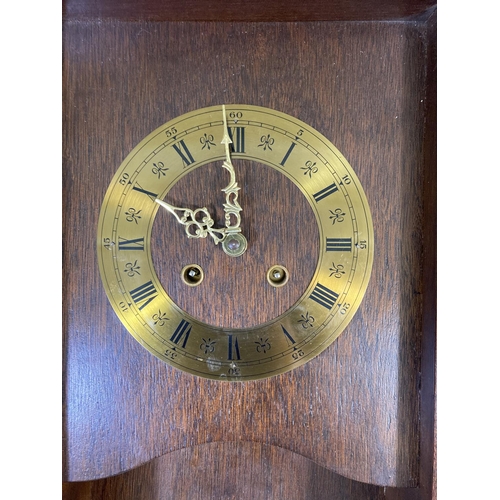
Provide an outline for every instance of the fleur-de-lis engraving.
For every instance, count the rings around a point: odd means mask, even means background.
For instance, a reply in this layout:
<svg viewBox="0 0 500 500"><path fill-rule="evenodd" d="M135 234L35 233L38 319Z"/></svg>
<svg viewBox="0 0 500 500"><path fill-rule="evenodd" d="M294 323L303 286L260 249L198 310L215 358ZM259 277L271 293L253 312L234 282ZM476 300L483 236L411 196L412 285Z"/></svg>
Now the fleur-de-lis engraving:
<svg viewBox="0 0 500 500"><path fill-rule="evenodd" d="M334 222L338 222L340 223L344 221L344 218L346 214L339 208L338 208L334 210L336 211L329 210L332 215L329 217L332 221L332 225L336 223Z"/></svg>
<svg viewBox="0 0 500 500"><path fill-rule="evenodd" d="M257 343L257 348L256 348L259 353L261 352L266 353L271 347L271 343L270 345L269 340L267 337L265 340L262 338L260 338L260 340L255 342L256 345Z"/></svg>
<svg viewBox="0 0 500 500"><path fill-rule="evenodd" d="M274 138L271 137L269 133L266 137L266 135L263 135L260 140L262 141L261 142L258 146L259 147L263 147L263 149L264 151L268 149L272 151L272 147L271 146L275 143Z"/></svg>
<svg viewBox="0 0 500 500"><path fill-rule="evenodd" d="M307 311L305 315L301 315L301 319L298 321L304 329L306 329L313 326L313 324L315 320L315 318L308 313Z"/></svg>
<svg viewBox="0 0 500 500"><path fill-rule="evenodd" d="M154 321L154 324L160 326L164 326L166 321L169 321L169 318L167 318L165 313L162 313L159 309L158 313L153 315L152 317Z"/></svg>
<svg viewBox="0 0 500 500"><path fill-rule="evenodd" d="M138 211L134 208L129 208L127 212L125 212L127 222L134 222L138 225L138 219L141 219L140 212L141 214L141 210L138 210Z"/></svg>
<svg viewBox="0 0 500 500"><path fill-rule="evenodd" d="M135 274L140 275L139 268L140 270L140 266L137 265L137 260L133 263L130 262L125 265L124 273L125 272L129 277L133 277Z"/></svg>
<svg viewBox="0 0 500 500"><path fill-rule="evenodd" d="M202 149L208 148L206 149L210 150L211 146L215 146L214 140L214 136L212 134L208 134L208 136L205 132L204 135L200 138L200 142L202 145Z"/></svg>
<svg viewBox="0 0 500 500"><path fill-rule="evenodd" d="M155 163L153 163L152 173L160 178L162 174L164 176L166 175L165 172L169 170L168 167L165 167L163 162L159 161L161 162Z"/></svg>
<svg viewBox="0 0 500 500"><path fill-rule="evenodd" d="M342 264L336 265L332 261L332 267L328 269L331 271L330 277L333 276L336 278L341 278L342 275L345 274L344 267Z"/></svg>
<svg viewBox="0 0 500 500"><path fill-rule="evenodd" d="M202 344L200 344L200 349L204 351L205 354L208 354L214 352L215 348L216 341L212 341L211 338L206 339L202 338Z"/></svg>
<svg viewBox="0 0 500 500"><path fill-rule="evenodd" d="M311 175L318 172L318 167L316 167L316 162L307 161L305 164L305 167L301 167L302 170L305 170L304 175L309 175L310 178L313 176Z"/></svg>

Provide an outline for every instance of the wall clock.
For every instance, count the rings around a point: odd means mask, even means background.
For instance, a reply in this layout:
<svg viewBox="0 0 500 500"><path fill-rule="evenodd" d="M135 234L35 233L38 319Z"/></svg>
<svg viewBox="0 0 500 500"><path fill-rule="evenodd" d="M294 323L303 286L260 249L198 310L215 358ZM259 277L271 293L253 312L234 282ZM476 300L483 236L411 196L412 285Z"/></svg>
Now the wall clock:
<svg viewBox="0 0 500 500"><path fill-rule="evenodd" d="M435 198L435 8L432 2L365 3L362 9L339 3L220 3L191 2L189 11L174 2L148 2L148 6L104 1L97 4L74 0L65 4L63 40L63 179L64 487L68 498L332 498L432 498L434 472ZM227 252L245 249L240 256L229 256Z"/></svg>
<svg viewBox="0 0 500 500"><path fill-rule="evenodd" d="M102 206L97 239L101 275L109 299L122 322L141 344L165 362L195 375L222 380L252 380L281 373L301 365L326 348L343 330L359 306L369 281L373 256L373 230L368 202L356 175L343 156L326 138L299 120L268 108L244 105L225 105L200 109L174 119L152 132L129 154L114 177ZM223 220L214 221L215 214L204 205L223 207ZM162 281L154 267L155 260L164 277ZM184 177L181 187L174 187Z"/></svg>

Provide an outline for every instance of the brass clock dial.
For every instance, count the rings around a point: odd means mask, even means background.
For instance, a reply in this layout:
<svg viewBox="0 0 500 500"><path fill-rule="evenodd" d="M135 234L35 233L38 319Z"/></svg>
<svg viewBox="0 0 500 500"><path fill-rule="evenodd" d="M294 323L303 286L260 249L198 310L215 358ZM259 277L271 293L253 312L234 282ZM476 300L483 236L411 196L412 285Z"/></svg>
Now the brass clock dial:
<svg viewBox="0 0 500 500"><path fill-rule="evenodd" d="M142 140L125 159L112 180L102 204L98 228L97 251L102 280L111 305L126 329L150 352L168 364L192 374L213 379L236 381L257 379L279 374L300 366L325 350L344 330L361 303L370 278L374 248L373 228L368 202L359 181L346 159L325 137L298 119L274 110L256 106L236 104L199 109L167 122ZM305 249L301 255L293 253L297 242ZM218 189L207 188L208 180L217 185Z"/></svg>

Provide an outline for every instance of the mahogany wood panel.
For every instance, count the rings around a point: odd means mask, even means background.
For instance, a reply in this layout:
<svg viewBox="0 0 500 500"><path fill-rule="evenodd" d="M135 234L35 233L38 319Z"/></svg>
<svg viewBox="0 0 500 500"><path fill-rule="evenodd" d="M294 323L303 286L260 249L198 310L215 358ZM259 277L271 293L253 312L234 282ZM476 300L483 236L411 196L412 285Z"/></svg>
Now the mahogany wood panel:
<svg viewBox="0 0 500 500"><path fill-rule="evenodd" d="M68 20L64 25L63 231L65 368L64 379L64 480L89 480L121 473L150 460L199 445L250 442L282 448L312 460L321 467L361 482L398 487L417 486L421 472L421 425L432 426L433 392L432 347L433 276L425 264L433 261L433 226L433 193L423 196L432 180L432 156L427 145L435 141L435 131L425 118L434 103L428 89L430 49L426 20L401 23L172 23ZM349 160L366 190L375 225L376 253L372 278L365 301L347 331L322 355L295 371L266 380L241 384L227 384L199 379L170 368L149 354L124 330L108 304L100 282L95 253L96 221L107 184L129 150L151 131L169 119L193 109L225 102L239 102L267 106L296 116L326 135ZM421 383L426 392L427 421L422 421ZM428 381L420 377L423 362L431 374ZM422 343L424 322L430 332ZM274 456L276 468L281 460Z"/></svg>

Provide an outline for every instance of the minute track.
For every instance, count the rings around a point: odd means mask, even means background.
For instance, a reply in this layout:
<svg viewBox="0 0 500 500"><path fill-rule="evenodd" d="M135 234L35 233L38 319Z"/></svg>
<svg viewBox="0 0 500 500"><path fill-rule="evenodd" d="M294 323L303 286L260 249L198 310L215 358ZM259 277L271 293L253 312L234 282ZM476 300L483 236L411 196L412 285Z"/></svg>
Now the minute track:
<svg viewBox="0 0 500 500"><path fill-rule="evenodd" d="M166 290L164 278L157 275L156 268L158 245L151 245L155 232L158 207L151 199L152 195L165 196L188 176L203 176L208 164L222 162L225 156L224 147L216 143L221 131L220 106L193 111L169 122L150 134L128 155L112 181L104 202L99 224L98 244L113 237L117 247L111 252L99 252L101 272L110 275L103 283L117 315L132 335L152 353L167 363L195 375L226 381L253 380L282 373L311 360L335 340L353 316L367 287L373 256L373 233L368 205L359 181L347 162L331 143L308 125L280 112L254 106L226 104L227 126L233 141L232 158L238 173L255 165L262 165L282 175L296 186L299 196L304 196L311 216L300 221L289 221L287 213L280 213L280 205L273 206L274 196L264 199L272 208L269 221L280 220L298 239L306 225L317 227L317 244L313 245L311 277L289 306L274 317L249 327L212 326L201 313L190 314L178 306ZM244 287L240 287L243 295L219 302L220 293L211 293L213 310L245 302ZM214 285L213 268L204 268L206 279L190 294L208 293ZM119 305L123 298L116 291L123 287L139 320L128 321L127 317L132 311L122 311ZM246 254L252 259L252 245L269 235L259 230L260 224L253 223L255 231ZM338 277L330 276L333 257L336 269L342 270ZM295 270L284 290L300 277ZM244 259L239 276L242 284L246 265ZM244 230L246 206L243 202L242 230ZM333 225L332 213L349 215L336 218ZM363 249L357 246L360 240L367 242ZM163 247L168 256L169 238ZM168 318L160 327L159 318ZM238 117L237 123L232 122L230 116ZM120 184L125 179L129 187ZM284 327L291 338L283 334Z"/></svg>

